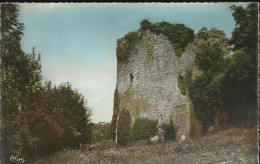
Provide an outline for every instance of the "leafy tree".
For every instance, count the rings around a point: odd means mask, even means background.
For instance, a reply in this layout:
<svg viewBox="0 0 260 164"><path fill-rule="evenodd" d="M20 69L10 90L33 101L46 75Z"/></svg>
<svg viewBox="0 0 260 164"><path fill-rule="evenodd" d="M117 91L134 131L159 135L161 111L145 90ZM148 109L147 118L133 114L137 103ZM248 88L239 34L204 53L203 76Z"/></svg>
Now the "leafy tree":
<svg viewBox="0 0 260 164"><path fill-rule="evenodd" d="M232 34L232 37L230 43L234 45L234 53L230 58L223 59L222 55L224 51L220 49L210 49L202 47L201 52L197 53L195 62L204 73L203 75L193 81L190 90L191 97L193 101L195 113L198 119L202 122L204 132L212 123L216 110L221 108L227 111L229 118L229 124L240 124L247 125L248 120L256 124L256 110L257 112L256 92L257 58L257 4L251 3L245 8L238 6L231 6L230 8L234 11L233 15L236 22L236 26ZM206 29L202 29L199 33L201 38L204 39L208 37L208 33Z"/></svg>
<svg viewBox="0 0 260 164"><path fill-rule="evenodd" d="M35 49L34 47L31 54L26 54L21 50L21 46L20 44L22 35L23 35L22 31L24 28L22 23L19 23L17 19L19 10L15 4L1 4L2 36L2 48L1 52L2 56L2 65L3 83L2 81L3 89L3 94L2 92L3 99L2 104L4 109L2 113L3 115L8 114L14 114L19 113L19 110L23 111L27 108L31 108L31 100L35 98L37 93L40 87L40 82L42 78L40 74L41 72L40 56L35 54Z"/></svg>
<svg viewBox="0 0 260 164"><path fill-rule="evenodd" d="M229 44L234 45L234 50L240 49L242 48L246 48L250 49L255 52L257 48L258 38L258 4L256 3L251 3L245 8L241 7L243 6L237 6L233 5L229 8L233 11L233 16L236 22L236 26L233 32L232 33L232 37Z"/></svg>
<svg viewBox="0 0 260 164"><path fill-rule="evenodd" d="M234 55L227 60L228 65L225 74L225 81L224 106L228 111L231 117L231 122L241 122L245 124L247 120L256 121L257 101L257 95L256 91L257 81L257 46L258 40L257 36L258 20L258 5L255 3L251 3L245 8L238 6L231 6L230 9L234 11L233 16L236 22L236 26L232 34L230 44L234 45Z"/></svg>
<svg viewBox="0 0 260 164"><path fill-rule="evenodd" d="M223 100L224 76L223 72L224 68L224 61L222 53L220 49L211 50L207 48L202 51L196 54L195 64L199 66L200 70L201 70L205 73L193 81L190 88L190 95L193 102L194 109L196 117L202 122L203 130L204 132L208 130L206 129L213 124L215 113L221 106L223 104Z"/></svg>
<svg viewBox="0 0 260 164"><path fill-rule="evenodd" d="M147 119L137 119L134 124L131 131L131 137L133 140L148 139L153 136L156 135L157 131L157 123L158 122Z"/></svg>
<svg viewBox="0 0 260 164"><path fill-rule="evenodd" d="M30 157L29 162L33 162L32 160L40 154L50 153L60 149L64 146L76 147L81 143L83 144L91 141L91 129L90 120L91 110L86 106L84 98L77 91L73 90L69 84L63 84L58 87L52 88L50 82L43 86L41 84L42 77L41 72L40 55L36 55L35 48L33 48L31 53L25 54L21 48L21 39L23 35L23 24L18 22L17 18L19 13L18 6L14 4L1 4L2 37L1 58L2 61L1 66L3 79L2 80L2 113L1 117L2 123L1 131L2 133L1 148L3 151L4 163L8 162L11 155L17 155L23 157Z"/></svg>
<svg viewBox="0 0 260 164"><path fill-rule="evenodd" d="M50 82L46 84L44 93L46 97L43 97L43 104L45 104L45 111L49 114L53 116L57 115L56 120L57 123L64 131L62 138L63 146L70 147L76 147L80 145L80 143L84 144L91 141L91 135L92 137L91 130L90 119L91 111L87 106L86 108L86 103L83 96L78 93L77 91L73 90L69 83L63 83L58 87L54 86L54 89L50 87L51 83Z"/></svg>
<svg viewBox="0 0 260 164"><path fill-rule="evenodd" d="M21 155L26 153L29 154L34 155L35 146L38 142L38 138L34 136L28 128L26 118L21 116L27 115L24 113L34 109L37 102L34 101L38 98L39 91L41 86L40 83L41 78L40 71L41 73L40 57L35 54L35 50L34 47L31 54L25 54L21 48L21 39L23 35L23 31L24 27L22 23L19 23L17 18L19 14L18 6L15 4L1 4L1 33L2 37L1 48L1 54L2 84L2 112L1 114L3 126L1 128L2 133L1 148L4 150L3 155L8 161L9 156L14 154Z"/></svg>
<svg viewBox="0 0 260 164"><path fill-rule="evenodd" d="M203 130L204 132L207 131L208 127L212 125L215 122L213 122L216 110L220 108L222 104L223 84L224 76L221 74L215 74L211 75L210 73L206 73L196 79L192 84L190 91L191 98L193 101L194 108L196 117L202 122Z"/></svg>
<svg viewBox="0 0 260 164"><path fill-rule="evenodd" d="M201 50L210 49L219 49L224 54L228 53L228 39L223 31L219 30L215 28L213 28L209 30L205 27L204 27L200 30L199 30L195 37L194 42L197 46L199 51Z"/></svg>
<svg viewBox="0 0 260 164"><path fill-rule="evenodd" d="M223 59L222 53L220 49L215 49L215 50L207 48L200 52L197 52L196 55L195 64L199 66L199 69L203 71L204 72L214 72L221 71L221 69L223 65L224 57Z"/></svg>

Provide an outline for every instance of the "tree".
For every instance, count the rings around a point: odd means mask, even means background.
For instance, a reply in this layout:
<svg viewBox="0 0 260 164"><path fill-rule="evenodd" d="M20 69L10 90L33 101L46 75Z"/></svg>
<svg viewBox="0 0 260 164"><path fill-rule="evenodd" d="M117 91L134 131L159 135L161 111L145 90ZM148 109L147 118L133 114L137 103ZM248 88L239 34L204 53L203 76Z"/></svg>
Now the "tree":
<svg viewBox="0 0 260 164"><path fill-rule="evenodd" d="M215 28L213 28L209 30L205 27L204 27L196 34L194 42L197 46L199 50L212 49L217 49L221 50L223 54L229 53L228 52L228 47L227 49L228 43L228 39L223 31L219 30Z"/></svg>
<svg viewBox="0 0 260 164"><path fill-rule="evenodd" d="M229 8L233 11L233 15L235 22L236 20L236 25L234 30L232 33L232 37L229 44L234 45L234 50L241 49L243 46L243 48L247 48L252 50L255 52L257 48L258 38L258 34L257 36L258 30L258 4L256 3L251 3L245 8L241 7L243 6L237 6L233 5Z"/></svg>
<svg viewBox="0 0 260 164"><path fill-rule="evenodd" d="M62 148L63 146L74 147L90 142L92 134L90 120L91 110L87 107L83 96L73 89L68 83L52 88L50 82L43 86L41 83L42 78L41 73L40 54L36 55L34 46L32 52L28 54L24 53L21 48L21 39L23 35L23 24L18 22L17 18L19 13L18 6L14 4L1 4L2 35L2 44L1 55L2 62L1 66L3 78L2 83L2 113L1 117L2 123L1 131L2 133L1 148L3 151L4 163L8 162L11 155L17 155L24 158L29 157L28 162L33 162L33 158L40 154L44 154L56 151Z"/></svg>
<svg viewBox="0 0 260 164"><path fill-rule="evenodd" d="M21 111L25 110L27 105L29 109L32 103L30 102L36 94L40 87L40 82L42 78L40 74L41 72L40 56L35 54L35 48L33 48L31 54L25 54L21 49L21 38L23 35L22 31L24 28L22 23L19 23L17 19L19 10L15 4L5 4L1 6L2 15L1 13L2 27L2 48L1 52L2 56L2 66L3 84L3 100L2 104L4 109L2 115L19 113L19 109Z"/></svg>
<svg viewBox="0 0 260 164"><path fill-rule="evenodd" d="M51 82L45 84L44 90L44 94L42 98L42 104L45 104L44 109L45 113L49 115L55 120L57 125L63 130L62 134L62 146L69 147L76 147L81 144L85 144L91 142L91 138L92 134L90 120L91 113L91 109L87 107L83 96L76 91L72 89L71 85L68 83L63 83L58 87L51 88Z"/></svg>
<svg viewBox="0 0 260 164"><path fill-rule="evenodd" d="M30 153L34 155L35 146L38 142L38 139L31 132L27 125L27 121L24 116L26 115L25 112L35 109L36 102L34 100L38 98L37 96L41 87L40 82L41 78L40 71L41 73L40 57L35 55L35 51L34 47L31 54L25 54L21 48L21 39L23 35L23 31L24 27L22 23L18 22L18 18L19 12L17 4L1 4L1 32L2 36L1 45L1 57L2 83L2 110L1 117L3 125L1 128L2 133L1 148L4 150L3 155L7 159L13 154L21 155Z"/></svg>
<svg viewBox="0 0 260 164"><path fill-rule="evenodd" d="M236 22L236 26L232 34L230 44L234 45L234 55L227 60L227 68L225 74L225 82L224 105L231 117L231 121L235 123L243 122L244 126L249 119L255 123L256 123L257 99L257 44L258 40L257 35L258 29L258 5L255 3L251 3L245 8L238 6L231 6L230 9L234 11L232 14Z"/></svg>
<svg viewBox="0 0 260 164"><path fill-rule="evenodd" d="M113 114L111 124L111 131L113 140L117 139L116 138L116 132L117 120L119 112L119 101L120 101L118 92L118 88L117 85L114 93L114 101Z"/></svg>

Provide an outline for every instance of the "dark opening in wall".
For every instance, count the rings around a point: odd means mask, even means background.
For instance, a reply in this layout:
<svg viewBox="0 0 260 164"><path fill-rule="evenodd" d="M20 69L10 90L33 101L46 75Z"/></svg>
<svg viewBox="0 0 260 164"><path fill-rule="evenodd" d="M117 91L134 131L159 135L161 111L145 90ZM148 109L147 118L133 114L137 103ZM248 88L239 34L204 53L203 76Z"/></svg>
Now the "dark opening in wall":
<svg viewBox="0 0 260 164"><path fill-rule="evenodd" d="M182 80L183 80L184 77L181 75L179 75L179 79Z"/></svg>
<svg viewBox="0 0 260 164"><path fill-rule="evenodd" d="M131 83L133 83L133 79L134 77L132 73L130 73L130 77Z"/></svg>

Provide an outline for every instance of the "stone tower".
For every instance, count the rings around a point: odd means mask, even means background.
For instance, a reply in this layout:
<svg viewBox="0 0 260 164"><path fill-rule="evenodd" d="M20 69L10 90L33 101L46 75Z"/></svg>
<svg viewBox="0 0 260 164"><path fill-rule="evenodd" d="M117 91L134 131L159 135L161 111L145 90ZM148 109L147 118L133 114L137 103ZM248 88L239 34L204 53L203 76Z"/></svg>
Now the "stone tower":
<svg viewBox="0 0 260 164"><path fill-rule="evenodd" d="M158 126L167 123L169 123L172 118L177 134L177 139L180 139L182 135L189 136L189 124L190 112L187 101L187 97L181 93L178 87L178 79L179 75L184 76L188 70L192 70L195 57L196 47L192 42L188 44L180 57L178 57L175 53L173 44L169 41L168 37L161 33L159 34L153 33L148 30L142 32L138 31L137 32L140 37L140 41L134 47L129 58L125 61L118 60L117 65L117 84L118 96L120 100L118 108L119 111L123 109L130 111L131 121L132 126L137 118L145 118L158 121ZM118 119L118 112L114 111L114 115L113 117ZM124 42L123 37L117 41L120 42Z"/></svg>

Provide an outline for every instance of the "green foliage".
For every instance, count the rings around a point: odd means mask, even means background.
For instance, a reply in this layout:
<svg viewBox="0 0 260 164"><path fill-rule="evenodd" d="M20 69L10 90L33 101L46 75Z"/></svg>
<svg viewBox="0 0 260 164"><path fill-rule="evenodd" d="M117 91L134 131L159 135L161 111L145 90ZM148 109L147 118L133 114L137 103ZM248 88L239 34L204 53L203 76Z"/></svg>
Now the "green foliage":
<svg viewBox="0 0 260 164"><path fill-rule="evenodd" d="M233 16L236 22L236 27L232 33L232 37L230 43L234 46L233 50L235 50L234 55L228 59L227 58L226 65L225 78L224 107L227 111L230 116L231 116L230 120L233 123L241 123L245 124L248 120L252 121L256 124L257 116L256 118L257 108L257 54L258 32L258 7L257 3L251 3L245 8L238 6L231 6L230 9L233 10Z"/></svg>
<svg viewBox="0 0 260 164"><path fill-rule="evenodd" d="M199 69L205 72L215 72L220 71L222 65L224 60L222 55L221 50L217 49L214 50L210 49L207 48L200 52L196 53L196 55L195 64L199 66Z"/></svg>
<svg viewBox="0 0 260 164"><path fill-rule="evenodd" d="M206 49L196 54L195 62L204 73L203 75L195 79L192 84L190 88L190 95L193 102L196 117L202 122L203 130L206 131L209 126L213 123L215 112L219 109L223 102L223 98L224 78L225 77L223 73L224 63L223 55L221 54L221 50L218 49L214 50L210 49Z"/></svg>
<svg viewBox="0 0 260 164"><path fill-rule="evenodd" d="M23 114L20 115L10 114L3 117L2 132L2 143L1 147L6 149L1 149L3 150L4 160L8 161L11 155L15 154L27 158L27 157L34 158L37 156L38 150L38 146L41 142L39 138L33 134L28 126L28 122L26 114L21 113Z"/></svg>
<svg viewBox="0 0 260 164"><path fill-rule="evenodd" d="M142 35L142 38L140 42L140 47L146 51L146 56L149 68L151 68L152 67L154 63L152 62L154 62L153 59L154 61L153 52L155 39L154 39L153 35L150 34L146 32L145 31Z"/></svg>
<svg viewBox="0 0 260 164"><path fill-rule="evenodd" d="M211 75L210 73L206 73L201 76L196 79L195 79L190 88L191 98L193 101L194 108L196 117L201 121L202 121L203 130L206 131L209 126L213 124L214 117L215 113L220 107L223 101L222 97L223 93L223 84L224 76L221 74L215 74Z"/></svg>
<svg viewBox="0 0 260 164"><path fill-rule="evenodd" d="M2 134L1 147L3 158L4 156L3 162L8 161L11 155L17 154L18 155L27 155L33 157L37 154L37 150L36 146L39 142L39 139L32 133L28 127L28 121L25 116L27 111L36 109L37 101L36 101L39 96L41 74L40 76L41 70L40 57L35 54L35 50L34 47L31 54L25 54L21 48L21 39L23 35L23 31L24 27L23 24L18 22L19 11L17 5L13 4L1 4L1 36L2 34L1 43L1 75L2 79L1 90L2 97L1 102L2 108L1 115L2 123L1 130Z"/></svg>
<svg viewBox="0 0 260 164"><path fill-rule="evenodd" d="M121 145L126 146L130 139L130 135L131 121L130 112L127 110L121 110L119 113L119 118L118 122L117 131L118 143Z"/></svg>
<svg viewBox="0 0 260 164"><path fill-rule="evenodd" d="M119 99L118 90L117 85L114 93L114 101L113 114L111 124L111 131L113 140L115 140L116 136L116 129L117 123L117 119L119 112Z"/></svg>
<svg viewBox="0 0 260 164"><path fill-rule="evenodd" d="M230 119L235 123L239 123L240 122L244 124L247 120L256 121L257 118L255 114L252 115L252 117L248 117L249 113L256 113L257 109L257 95L256 90L257 86L256 81L257 66L252 58L255 54L246 51L242 49L240 50L236 50L233 56L226 61L227 64L225 74L225 79L224 83L225 83L224 101L223 105L231 117Z"/></svg>
<svg viewBox="0 0 260 164"><path fill-rule="evenodd" d="M251 3L245 8L241 7L243 6L237 6L233 5L229 8L233 11L233 15L235 22L236 20L236 26L233 32L232 33L232 37L229 44L234 45L234 50L245 48L251 49L256 52L258 40L258 4L256 3Z"/></svg>
<svg viewBox="0 0 260 164"><path fill-rule="evenodd" d="M162 128L164 131L164 140L166 141L175 140L176 138L176 134L173 122L174 121L170 120L170 124L164 124L163 123Z"/></svg>
<svg viewBox="0 0 260 164"><path fill-rule="evenodd" d="M180 24L171 24L167 22L154 23L154 24L150 22L147 20L143 20L140 24L141 37L144 31L149 30L154 33L158 34L161 33L168 37L171 43L173 44L175 52L178 57L180 57L185 50L189 42L193 41L194 33L195 32L191 29L184 26L186 25ZM127 34L122 38L117 40L117 59L120 61L125 61L130 57L132 52L140 40L140 36L139 36L138 32L132 32Z"/></svg>
<svg viewBox="0 0 260 164"><path fill-rule="evenodd" d="M86 107L85 100L79 93L72 89L70 84L63 84L58 87L52 88L50 82L44 86L40 83L42 79L41 70L40 55L36 55L35 48L33 48L31 53L25 54L21 49L21 39L23 35L23 24L18 22L17 18L19 14L18 13L17 5L13 4L1 4L2 39L1 56L2 61L1 65L3 81L2 82L3 87L2 90L2 124L1 129L2 135L1 146L4 164L8 161L11 155L17 155L21 157L29 157L28 161L34 162L31 160L41 154L51 153L64 147L76 147L81 143L83 144L91 141L90 109Z"/></svg>
<svg viewBox="0 0 260 164"><path fill-rule="evenodd" d="M251 3L245 8L238 6L231 6L230 9L234 11L233 15L236 22L236 26L232 34L230 44L233 44L235 52L231 57L224 59L222 58L223 48L221 51L221 45L219 50L215 49L207 49L211 47L205 46L201 44L202 51L197 54L195 62L204 73L203 75L193 81L190 91L192 100L193 100L195 113L200 122L202 120L203 130L206 131L208 126L213 122L215 111L221 108L229 114L229 123L237 125L243 123L245 126L247 121L252 121L256 123L257 100L256 96L257 68L257 15L258 8L256 3ZM198 38L210 41L209 37L210 31L204 28L197 35ZM225 40L223 37L224 35L215 31L216 35L215 38L221 38Z"/></svg>
<svg viewBox="0 0 260 164"><path fill-rule="evenodd" d="M144 31L148 30L151 26L153 24L146 19L144 19L140 24L141 27L139 28L143 31Z"/></svg>
<svg viewBox="0 0 260 164"><path fill-rule="evenodd" d="M153 121L148 119L137 119L134 124L131 131L131 137L133 140L148 139L153 136L156 135L157 131L157 123L158 125L157 121Z"/></svg>
<svg viewBox="0 0 260 164"><path fill-rule="evenodd" d="M154 33L159 34L161 33L168 37L171 43L173 44L175 52L178 57L180 57L185 50L185 49L190 42L193 41L194 33L195 32L191 29L184 26L186 25L180 24L171 24L167 22L152 23L147 20L143 20L140 24L141 25L140 30L145 31L145 30L149 30Z"/></svg>
<svg viewBox="0 0 260 164"><path fill-rule="evenodd" d="M191 85L192 79L192 75L191 71L188 71L184 77L183 77L180 75L179 74L178 81L178 87L183 95L185 95L187 90Z"/></svg>
<svg viewBox="0 0 260 164"><path fill-rule="evenodd" d="M106 128L100 128L96 129L93 129L92 136L92 143L100 142L101 141L106 140L110 140L112 139L111 130L112 129Z"/></svg>
<svg viewBox="0 0 260 164"><path fill-rule="evenodd" d="M49 81L44 88L44 91L42 97L42 103L45 104L45 111L50 114L55 116L56 113L61 113L61 116L57 117L56 120L57 124L61 126L64 130L64 134L62 137L63 146L68 147L76 147L80 145L80 143L84 144L90 142L92 134L91 133L90 117L91 113L91 109L86 107L86 103L83 96L76 91L72 89L71 85L68 83L64 83L57 87L51 88L51 84Z"/></svg>
<svg viewBox="0 0 260 164"><path fill-rule="evenodd" d="M227 47L228 43L228 39L223 31L219 30L215 28L213 28L210 30L209 30L205 27L203 27L196 35L194 41L194 42L199 50L212 49L217 49L221 50L222 53L228 53L228 49Z"/></svg>
<svg viewBox="0 0 260 164"><path fill-rule="evenodd" d="M140 39L139 34L136 32L131 32L127 34L122 38L117 40L117 47L116 51L117 59L120 61L124 61L128 59L130 57L133 50L136 46L138 43Z"/></svg>
<svg viewBox="0 0 260 164"><path fill-rule="evenodd" d="M40 142L36 145L37 149L37 153L48 153L53 152L59 150L62 145L62 138L64 134L64 130L57 120L59 120L64 119L61 114L61 113L57 111L56 110L54 114L50 114L45 111L45 110L40 109L33 112L28 113L26 116L31 133L35 135L39 140Z"/></svg>

